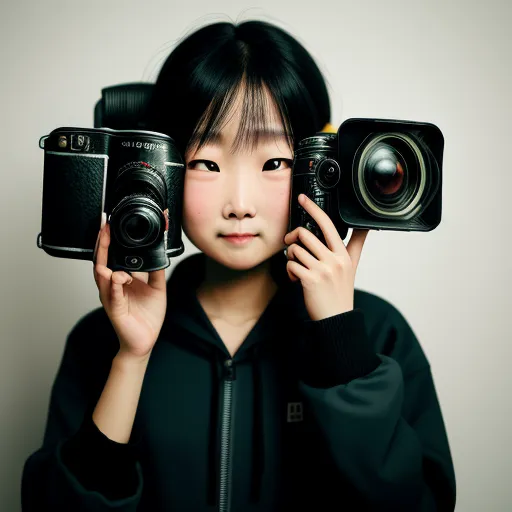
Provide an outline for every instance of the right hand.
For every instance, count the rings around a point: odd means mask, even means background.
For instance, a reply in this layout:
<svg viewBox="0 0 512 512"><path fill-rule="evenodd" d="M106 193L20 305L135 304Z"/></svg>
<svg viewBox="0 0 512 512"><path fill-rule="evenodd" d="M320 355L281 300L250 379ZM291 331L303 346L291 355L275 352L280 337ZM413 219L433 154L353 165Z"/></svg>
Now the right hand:
<svg viewBox="0 0 512 512"><path fill-rule="evenodd" d="M166 309L166 281L164 269L151 272L132 272L131 276L125 271L113 271L107 267L108 255L108 249L110 242L110 226L107 222L100 230L96 244L95 257L93 255L93 268L94 278L98 288L100 300L117 334L120 344L119 354L128 358L145 360L149 357L156 342L164 320Z"/></svg>

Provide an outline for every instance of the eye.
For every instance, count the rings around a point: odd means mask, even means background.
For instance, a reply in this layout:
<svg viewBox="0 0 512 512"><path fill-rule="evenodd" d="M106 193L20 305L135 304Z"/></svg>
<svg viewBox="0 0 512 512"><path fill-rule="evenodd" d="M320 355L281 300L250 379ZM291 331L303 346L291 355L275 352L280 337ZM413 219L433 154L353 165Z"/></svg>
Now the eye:
<svg viewBox="0 0 512 512"><path fill-rule="evenodd" d="M203 164L202 165L206 166L208 171L219 172L220 172L220 170L215 162L207 160L192 160L187 164L187 168L190 169L195 169L197 165ZM198 170L202 170L204 169L200 169Z"/></svg>
<svg viewBox="0 0 512 512"><path fill-rule="evenodd" d="M280 158L282 159L271 159L266 162L264 166L263 170L286 170L287 168L291 168L293 162L294 161L290 159L286 159ZM278 164L282 163L282 165Z"/></svg>

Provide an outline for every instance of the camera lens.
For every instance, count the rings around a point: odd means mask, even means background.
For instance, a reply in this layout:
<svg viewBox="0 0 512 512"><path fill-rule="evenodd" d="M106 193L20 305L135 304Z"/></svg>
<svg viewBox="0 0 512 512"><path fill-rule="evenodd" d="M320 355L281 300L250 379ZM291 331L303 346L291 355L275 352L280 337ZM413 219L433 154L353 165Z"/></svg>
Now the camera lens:
<svg viewBox="0 0 512 512"><path fill-rule="evenodd" d="M166 223L163 211L166 207L167 187L163 176L154 168L144 162L130 162L120 169L114 184L113 201L115 205L112 215L112 231L117 241L122 245L129 248L148 246L156 243L163 235Z"/></svg>
<svg viewBox="0 0 512 512"><path fill-rule="evenodd" d="M143 240L147 235L150 228L150 223L146 216L135 213L124 222L124 229L129 238L133 240Z"/></svg>
<svg viewBox="0 0 512 512"><path fill-rule="evenodd" d="M112 216L112 231L117 241L122 245L129 248L149 246L157 242L160 238L164 230L165 220L161 211L151 202L147 198L131 196L122 201L118 206Z"/></svg>
<svg viewBox="0 0 512 512"><path fill-rule="evenodd" d="M115 183L114 190L114 196L116 203L126 197L132 195L144 196L153 201L163 210L166 206L167 188L165 181L161 173L145 162L130 162L121 168L118 173Z"/></svg>
<svg viewBox="0 0 512 512"><path fill-rule="evenodd" d="M419 204L426 186L427 174L426 166L421 147L414 138L404 133L381 133L370 135L360 146L355 156L353 173L357 195L364 207L371 213L386 217L394 217L410 215Z"/></svg>

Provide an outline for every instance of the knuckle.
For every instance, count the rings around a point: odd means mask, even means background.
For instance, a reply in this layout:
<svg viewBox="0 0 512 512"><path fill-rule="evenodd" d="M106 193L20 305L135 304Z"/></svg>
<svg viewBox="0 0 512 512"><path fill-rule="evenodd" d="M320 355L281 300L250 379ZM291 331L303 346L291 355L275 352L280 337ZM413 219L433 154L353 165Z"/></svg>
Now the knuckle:
<svg viewBox="0 0 512 512"><path fill-rule="evenodd" d="M333 272L330 266L324 264L324 265L321 266L320 271L322 278L327 279L325 278L329 278L332 276Z"/></svg>
<svg viewBox="0 0 512 512"><path fill-rule="evenodd" d="M299 238L303 239L307 234L308 230L304 227L302 226L298 228L298 232L297 233Z"/></svg>
<svg viewBox="0 0 512 512"><path fill-rule="evenodd" d="M341 270L344 268L345 264L345 263L341 258L337 257L336 257L334 261L334 266L337 270Z"/></svg>
<svg viewBox="0 0 512 512"><path fill-rule="evenodd" d="M306 288L313 288L317 285L319 284L319 280L316 276L312 276L306 279L304 284Z"/></svg>

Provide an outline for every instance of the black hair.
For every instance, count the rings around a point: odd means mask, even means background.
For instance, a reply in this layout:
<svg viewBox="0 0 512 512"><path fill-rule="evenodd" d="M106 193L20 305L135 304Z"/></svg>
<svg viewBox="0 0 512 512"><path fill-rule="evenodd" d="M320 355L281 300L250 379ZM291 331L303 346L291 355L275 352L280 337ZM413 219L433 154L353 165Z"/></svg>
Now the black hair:
<svg viewBox="0 0 512 512"><path fill-rule="evenodd" d="M189 147L194 146L199 149L210 141L214 133L220 131L237 93L243 88L244 95L240 127L235 138L233 152L251 140L256 147L258 136L252 130L268 126L269 112L264 91L268 91L277 106L280 118L291 148L300 140L321 130L330 120L330 102L324 77L309 53L297 40L281 28L264 21L246 21L241 23L219 22L202 27L182 40L168 56L159 73L149 103L146 118L148 129L164 133L172 137L183 155Z"/></svg>

